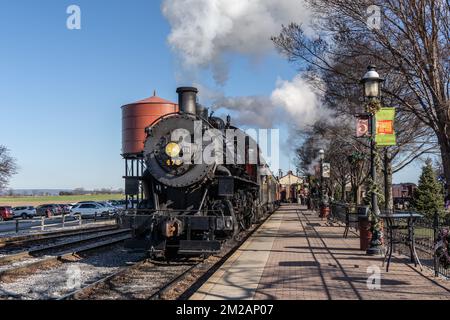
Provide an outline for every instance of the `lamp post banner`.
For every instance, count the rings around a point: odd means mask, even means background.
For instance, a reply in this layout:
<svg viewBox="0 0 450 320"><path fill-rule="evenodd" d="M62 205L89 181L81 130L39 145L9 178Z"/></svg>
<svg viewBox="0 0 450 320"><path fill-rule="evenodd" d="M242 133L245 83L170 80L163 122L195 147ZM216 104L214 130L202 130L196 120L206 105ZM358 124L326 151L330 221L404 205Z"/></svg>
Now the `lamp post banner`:
<svg viewBox="0 0 450 320"><path fill-rule="evenodd" d="M369 116L365 115L363 116L358 116L357 118L356 133L356 137L358 138L365 137L369 136L369 120L370 122Z"/></svg>
<svg viewBox="0 0 450 320"><path fill-rule="evenodd" d="M322 177L325 178L330 178L331 176L331 168L330 163L323 163L322 166Z"/></svg>
<svg viewBox="0 0 450 320"><path fill-rule="evenodd" d="M394 128L395 114L395 108L382 108L375 114L376 126L376 134L375 141L377 146L396 146L396 136Z"/></svg>

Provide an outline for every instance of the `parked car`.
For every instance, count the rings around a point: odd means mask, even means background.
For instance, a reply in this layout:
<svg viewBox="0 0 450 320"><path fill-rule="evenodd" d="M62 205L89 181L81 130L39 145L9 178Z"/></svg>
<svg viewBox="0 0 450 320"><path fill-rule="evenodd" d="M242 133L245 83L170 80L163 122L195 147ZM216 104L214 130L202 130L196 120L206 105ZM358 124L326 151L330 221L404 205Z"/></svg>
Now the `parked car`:
<svg viewBox="0 0 450 320"><path fill-rule="evenodd" d="M69 212L70 214L70 210L73 209L71 208L77 205L77 203L71 203L67 205L68 207Z"/></svg>
<svg viewBox="0 0 450 320"><path fill-rule="evenodd" d="M19 218L26 219L30 218L30 219L36 216L36 209L32 206L25 206L21 207L17 207L13 208L13 212L14 218Z"/></svg>
<svg viewBox="0 0 450 320"><path fill-rule="evenodd" d="M13 213L12 208L11 206L0 206L0 221L4 221L13 219L14 217Z"/></svg>
<svg viewBox="0 0 450 320"><path fill-rule="evenodd" d="M119 201L117 200L111 200L107 201L108 203L115 207L117 207L119 205Z"/></svg>
<svg viewBox="0 0 450 320"><path fill-rule="evenodd" d="M115 207L119 209L125 210L126 208L127 201L125 200L118 200L117 202L116 200L116 204ZM128 201L128 208L131 208L132 207L132 203L129 199Z"/></svg>
<svg viewBox="0 0 450 320"><path fill-rule="evenodd" d="M70 209L69 205L65 204L59 204L59 207L61 211L61 214L68 214L70 213Z"/></svg>
<svg viewBox="0 0 450 320"><path fill-rule="evenodd" d="M58 204L45 204L43 205L41 205L36 208L36 214L39 216L44 216L47 214L47 210L51 210L49 211L53 214L51 215L57 215L62 213L62 211Z"/></svg>
<svg viewBox="0 0 450 320"><path fill-rule="evenodd" d="M90 202L92 203L81 203L73 207L70 211L70 215L80 215L82 219L83 218L92 218L96 216L96 215L101 217L108 216L109 216L110 212L108 208L105 207L98 203L96 203Z"/></svg>
<svg viewBox="0 0 450 320"><path fill-rule="evenodd" d="M102 202L94 201L81 201L77 203L77 205L82 204L98 204L102 206L102 207L105 206Z"/></svg>
<svg viewBox="0 0 450 320"><path fill-rule="evenodd" d="M103 207L110 208L115 208L108 203L109 202L103 201L82 201L77 203L78 204L97 204Z"/></svg>
<svg viewBox="0 0 450 320"><path fill-rule="evenodd" d="M116 211L117 209L117 208L107 201L99 201L101 202L96 202L98 203L109 209L113 211Z"/></svg>
<svg viewBox="0 0 450 320"><path fill-rule="evenodd" d="M112 213L118 210L117 209L117 208L111 205L109 202L105 201L83 201L78 203L79 204L95 204L99 205L107 210L108 210L108 212Z"/></svg>

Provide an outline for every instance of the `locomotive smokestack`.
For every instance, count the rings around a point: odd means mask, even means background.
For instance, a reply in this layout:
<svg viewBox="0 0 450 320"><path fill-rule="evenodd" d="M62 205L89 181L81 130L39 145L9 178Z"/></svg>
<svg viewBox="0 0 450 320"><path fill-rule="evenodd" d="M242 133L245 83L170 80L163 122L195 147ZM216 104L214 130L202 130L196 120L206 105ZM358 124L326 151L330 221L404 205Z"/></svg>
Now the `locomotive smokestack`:
<svg viewBox="0 0 450 320"><path fill-rule="evenodd" d="M187 113L196 114L196 107L197 101L196 96L198 92L198 89L193 87L181 87L177 89L177 90L179 102L179 111Z"/></svg>

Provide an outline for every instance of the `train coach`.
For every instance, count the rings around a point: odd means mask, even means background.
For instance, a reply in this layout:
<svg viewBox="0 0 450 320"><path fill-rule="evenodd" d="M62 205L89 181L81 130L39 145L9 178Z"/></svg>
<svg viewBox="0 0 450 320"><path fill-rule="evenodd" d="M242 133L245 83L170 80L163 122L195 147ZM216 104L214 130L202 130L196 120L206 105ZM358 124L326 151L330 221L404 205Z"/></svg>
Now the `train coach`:
<svg viewBox="0 0 450 320"><path fill-rule="evenodd" d="M259 222L278 207L280 198L280 190L278 180L273 176L261 155L259 147L255 141L243 131L232 125L230 117L225 120L208 114L208 110L197 103L197 89L192 87L177 88L178 98L178 105L163 101L163 113L158 117L138 117L149 114L142 111L142 105L148 102L124 106L124 140L124 150L136 148L140 138L144 138L143 149L132 153L124 153L126 164L126 196L139 198L137 207L128 209L122 219L123 226L133 228L134 239L128 243L128 247L139 247L149 251L152 256L164 256L168 258L179 255L207 255L220 251L222 244L243 230L247 230L254 224ZM138 115L130 122L130 108ZM132 139L128 139L129 133L137 135ZM130 123L140 124L130 128ZM129 141L133 142L130 148Z"/></svg>

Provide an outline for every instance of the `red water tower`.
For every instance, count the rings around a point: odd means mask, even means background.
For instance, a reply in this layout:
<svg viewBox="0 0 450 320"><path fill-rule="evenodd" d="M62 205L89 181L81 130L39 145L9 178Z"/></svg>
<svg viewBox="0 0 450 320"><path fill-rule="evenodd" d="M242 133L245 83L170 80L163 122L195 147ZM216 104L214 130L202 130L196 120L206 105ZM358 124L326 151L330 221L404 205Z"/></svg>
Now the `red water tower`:
<svg viewBox="0 0 450 320"><path fill-rule="evenodd" d="M122 155L125 161L125 173L124 177L125 181L126 209L134 209L144 197L144 191L141 183L141 179L145 170L145 162L143 156L144 145L147 135L145 129L162 116L176 112L180 109L176 103L157 97L155 93L152 97L122 106Z"/></svg>
<svg viewBox="0 0 450 320"><path fill-rule="evenodd" d="M125 158L129 156L134 156L142 154L146 137L145 129L153 123L154 121L163 116L171 113L178 112L178 105L175 103L158 97L155 95L151 97L140 101L122 106L122 153Z"/></svg>

